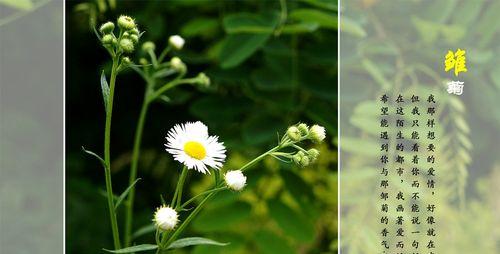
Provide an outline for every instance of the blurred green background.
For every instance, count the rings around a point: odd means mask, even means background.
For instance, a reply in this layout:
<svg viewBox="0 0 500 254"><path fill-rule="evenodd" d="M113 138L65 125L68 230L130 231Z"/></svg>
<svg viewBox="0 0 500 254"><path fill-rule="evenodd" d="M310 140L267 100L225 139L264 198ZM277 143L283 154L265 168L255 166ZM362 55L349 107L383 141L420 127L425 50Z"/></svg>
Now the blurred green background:
<svg viewBox="0 0 500 254"><path fill-rule="evenodd" d="M93 19L99 24L125 13L136 18L139 28L145 32L142 41L151 40L162 50L170 34L179 34L187 40L183 50L175 53L188 65L188 77L203 71L211 78L212 86L204 91L191 87L182 87L169 92L170 103L155 103L151 108L146 121L138 176L142 179L137 186L135 231L150 224L153 211L160 203L159 194L171 196L181 167L163 150L164 136L174 124L187 121L200 120L208 125L211 134L218 135L228 148L228 159L223 170L236 168L275 145L277 132L283 133L289 125L302 121L310 124L317 123L327 127L327 141L320 146L321 156L317 163L306 168L300 168L268 158L248 172L249 186L241 193L222 192L206 208L184 233L183 236L202 236L231 244L225 247L208 247L202 246L176 251L183 253L335 253L337 246L337 158L335 138L337 131L337 6L336 1L306 0L296 1L104 1L67 2L66 27L66 165L67 253L100 253L101 249L112 245L105 198L102 194L104 187L104 173L99 162L81 152L81 146L102 154L104 112L99 83L100 71L110 65L109 58L90 28ZM112 134L113 181L115 193L119 193L127 187L133 137L143 95L144 83L136 73L130 71L118 76ZM213 181L212 177L191 173L185 198L209 188ZM135 237L135 243L154 243L153 232ZM236 22L242 15L256 21L250 24ZM119 211L119 222L123 222L123 211ZM141 52L131 58L137 63Z"/></svg>

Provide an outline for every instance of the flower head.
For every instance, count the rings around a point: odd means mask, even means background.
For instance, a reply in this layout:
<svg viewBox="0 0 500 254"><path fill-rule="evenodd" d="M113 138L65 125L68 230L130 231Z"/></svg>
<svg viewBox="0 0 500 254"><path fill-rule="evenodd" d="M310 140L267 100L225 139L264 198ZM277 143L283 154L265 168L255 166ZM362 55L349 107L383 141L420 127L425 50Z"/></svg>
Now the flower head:
<svg viewBox="0 0 500 254"><path fill-rule="evenodd" d="M179 57L174 57L170 60L170 64L173 69L180 72L185 70L186 68L186 66Z"/></svg>
<svg viewBox="0 0 500 254"><path fill-rule="evenodd" d="M146 51L151 51L149 50L154 51L155 49L155 44L153 42L149 41L145 42L142 45L142 50L148 52Z"/></svg>
<svg viewBox="0 0 500 254"><path fill-rule="evenodd" d="M202 72L197 75L198 82L199 86L200 84L201 86L206 88L210 86L210 78L204 73Z"/></svg>
<svg viewBox="0 0 500 254"><path fill-rule="evenodd" d="M178 215L176 211L168 206L162 205L164 206L159 207L154 214L154 218L153 220L157 228L164 231L172 230L177 224L179 220L178 219Z"/></svg>
<svg viewBox="0 0 500 254"><path fill-rule="evenodd" d="M130 53L134 51L134 45L133 41L127 38L124 38L120 40L120 45L124 52L125 51L126 53Z"/></svg>
<svg viewBox="0 0 500 254"><path fill-rule="evenodd" d="M118 18L118 20L117 22L119 27L125 30L132 30L137 27L136 26L134 19L128 16L122 15Z"/></svg>
<svg viewBox="0 0 500 254"><path fill-rule="evenodd" d="M309 126L308 128L307 124L301 123L297 125L297 127L299 130L302 136L307 136L309 133Z"/></svg>
<svg viewBox="0 0 500 254"><path fill-rule="evenodd" d="M174 159L184 164L189 169L194 169L202 173L210 173L207 166L216 169L220 168L226 157L225 153L226 151L225 147L222 142L218 142L218 136L208 136L208 129L206 125L199 121L195 122L188 122L184 124L179 124L170 129L167 135L166 151L173 155Z"/></svg>
<svg viewBox="0 0 500 254"><path fill-rule="evenodd" d="M317 143L319 143L324 140L326 136L325 129L324 127L317 125L313 125L310 129L310 136L311 140Z"/></svg>
<svg viewBox="0 0 500 254"><path fill-rule="evenodd" d="M99 29L102 34L108 34L113 32L115 26L113 22L107 22L103 24L102 24L100 28Z"/></svg>
<svg viewBox="0 0 500 254"><path fill-rule="evenodd" d="M228 187L233 190L238 191L240 191L245 186L246 182L246 176L244 176L241 170L236 170L234 171L228 171L224 176L225 181Z"/></svg>
<svg viewBox="0 0 500 254"><path fill-rule="evenodd" d="M170 36L168 41L169 43L174 49L178 50L182 49L185 42L185 41L181 36L177 35L172 35L174 36Z"/></svg>
<svg viewBox="0 0 500 254"><path fill-rule="evenodd" d="M299 129L295 126L292 126L288 128L286 133L291 140L294 141L299 141L301 138L301 133Z"/></svg>

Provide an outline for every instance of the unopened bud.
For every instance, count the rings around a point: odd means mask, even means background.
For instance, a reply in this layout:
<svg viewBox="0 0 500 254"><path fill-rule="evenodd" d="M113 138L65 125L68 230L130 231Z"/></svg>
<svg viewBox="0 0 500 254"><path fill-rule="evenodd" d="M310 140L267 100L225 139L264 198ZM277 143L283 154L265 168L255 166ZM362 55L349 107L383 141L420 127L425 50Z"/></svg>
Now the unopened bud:
<svg viewBox="0 0 500 254"><path fill-rule="evenodd" d="M142 50L146 52L150 51L148 50L154 51L155 49L155 44L153 42L149 41L145 42L142 45Z"/></svg>
<svg viewBox="0 0 500 254"><path fill-rule="evenodd" d="M124 52L128 53L132 53L134 50L134 45L132 41L129 39L125 38L120 40L120 46L123 50Z"/></svg>
<svg viewBox="0 0 500 254"><path fill-rule="evenodd" d="M105 22L107 23L102 24L100 28L99 29L102 34L108 34L112 32L113 32L115 26L114 23L110 22Z"/></svg>
<svg viewBox="0 0 500 254"><path fill-rule="evenodd" d="M293 141L299 141L301 137L301 135L300 131L297 127L293 126L292 126L290 127L289 127L286 133L289 138Z"/></svg>
<svg viewBox="0 0 500 254"><path fill-rule="evenodd" d="M136 26L134 19L128 16L123 15L118 18L118 22L117 22L119 27L125 30L132 30L137 27Z"/></svg>
<svg viewBox="0 0 500 254"><path fill-rule="evenodd" d="M202 72L200 73L199 73L197 77L198 79L198 84L199 84L204 87L209 87L210 85L210 80L208 76L206 76L206 74Z"/></svg>
<svg viewBox="0 0 500 254"><path fill-rule="evenodd" d="M103 36L102 39L102 43L105 45L109 45L113 44L113 40L114 38L111 34L107 34Z"/></svg>
<svg viewBox="0 0 500 254"><path fill-rule="evenodd" d="M312 148L308 150L308 156L311 162L312 162L316 161L320 153L319 152L317 149Z"/></svg>
<svg viewBox="0 0 500 254"><path fill-rule="evenodd" d="M132 34L129 36L131 40L132 40L134 44L137 44L139 41L139 37L137 35L133 34Z"/></svg>
<svg viewBox="0 0 500 254"><path fill-rule="evenodd" d="M309 128L306 124L302 123L301 123L297 125L297 127L299 130L302 136L307 136L309 132Z"/></svg>
<svg viewBox="0 0 500 254"><path fill-rule="evenodd" d="M171 46L175 49L178 50L182 49L184 44L185 44L185 41L181 36L177 35L172 35L174 36L170 36L168 41Z"/></svg>

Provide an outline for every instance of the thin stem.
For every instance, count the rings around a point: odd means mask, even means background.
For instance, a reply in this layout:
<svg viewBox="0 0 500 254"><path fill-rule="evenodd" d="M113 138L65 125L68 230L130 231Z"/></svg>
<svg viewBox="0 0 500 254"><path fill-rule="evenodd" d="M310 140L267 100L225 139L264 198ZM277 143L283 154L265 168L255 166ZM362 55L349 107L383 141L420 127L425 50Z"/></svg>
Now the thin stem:
<svg viewBox="0 0 500 254"><path fill-rule="evenodd" d="M136 129L133 148L131 166L129 180L129 186L133 184L136 180L137 176L137 170L140 152L143 130L147 113L149 106L149 101L147 100L147 96L150 90L154 85L153 81L148 81L147 84L141 109L138 122ZM130 244L132 231L133 217L133 210L135 194L135 186L131 188L131 189L128 195L126 211L125 220L124 243L127 248Z"/></svg>
<svg viewBox="0 0 500 254"><path fill-rule="evenodd" d="M170 207L172 207L173 208L175 204L175 209L177 206L176 204L179 204L182 197L182 191L185 179L186 179L187 174L188 170L186 166L184 166L181 174L178 181L174 194L174 196L171 202Z"/></svg>
<svg viewBox="0 0 500 254"><path fill-rule="evenodd" d="M149 96L148 100L151 101L155 100L156 98L168 90L182 84L193 84L197 82L199 80L196 78L191 78L187 79L177 79L169 82L160 88L151 95Z"/></svg>
<svg viewBox="0 0 500 254"><path fill-rule="evenodd" d="M181 205L180 208L181 209L185 208L188 205L194 201L198 198L205 195L215 192L221 191L227 189L227 187L218 187L220 188L216 188L209 190L208 190L197 195L193 197Z"/></svg>
<svg viewBox="0 0 500 254"><path fill-rule="evenodd" d="M162 63L162 62L168 53L171 49L171 47L169 44L161 53L158 59L158 62L161 63Z"/></svg>
<svg viewBox="0 0 500 254"><path fill-rule="evenodd" d="M283 147L279 145L275 147L257 157L240 168L241 171L244 171L253 165L261 160L266 156L282 148Z"/></svg>
<svg viewBox="0 0 500 254"><path fill-rule="evenodd" d="M186 179L188 171L187 167L184 167L182 171L180 180L178 184L178 189L179 189L176 201L177 201L176 207L176 211L179 206L180 208L182 198L183 190L184 183Z"/></svg>
<svg viewBox="0 0 500 254"><path fill-rule="evenodd" d="M179 227L175 230L170 238L164 237L162 240L161 246L159 246L163 249L167 248L172 242L176 240L176 239L182 232L187 226L201 210L207 201L213 197L217 192L212 192L204 198L191 214L187 217ZM157 253L161 253L161 250L160 252Z"/></svg>
<svg viewBox="0 0 500 254"><path fill-rule="evenodd" d="M114 57L112 68L110 80L110 91L108 101L108 107L106 113L105 129L104 144L104 159L106 166L105 174L107 195L109 212L115 249L120 249L120 240L116 214L114 207L114 196L112 188L111 173L110 145L111 124L114 92L116 80L118 64L118 60Z"/></svg>

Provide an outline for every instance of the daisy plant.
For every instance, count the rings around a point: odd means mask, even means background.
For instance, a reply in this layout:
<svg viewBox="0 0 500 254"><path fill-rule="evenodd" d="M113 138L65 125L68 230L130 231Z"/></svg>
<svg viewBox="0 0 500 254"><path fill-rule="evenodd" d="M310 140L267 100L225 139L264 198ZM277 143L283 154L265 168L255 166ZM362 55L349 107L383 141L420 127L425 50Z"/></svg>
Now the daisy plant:
<svg viewBox="0 0 500 254"><path fill-rule="evenodd" d="M193 77L189 78L185 78L188 69L186 65L179 57L175 56L167 60L168 54L174 51L178 51L182 49L185 43L184 39L178 35L171 35L168 40L167 46L161 51L159 55L156 54L156 46L153 42L149 41L144 42L141 47L142 53L146 56L139 60L140 64L131 66L144 80L145 86L143 99L139 117L137 123L134 140L130 170L129 181L130 188L125 205L126 206L124 232L124 243L126 247L130 245L132 239L133 211L135 195L135 184L137 181L137 174L143 130L147 114L151 104L156 101L170 102L170 100L167 95L168 91L173 88L183 85L194 85L204 89L210 85L210 80L204 73L200 73Z"/></svg>
<svg viewBox="0 0 500 254"><path fill-rule="evenodd" d="M325 138L325 129L318 125L308 126L302 123L289 127L286 132L278 141L277 145L239 168L221 173L226 157L226 148L217 136L209 135L208 127L200 121L174 125L167 133L165 148L182 167L175 190L168 203L162 197L162 203L153 214L153 231L155 231L155 243L131 246L135 186L138 181L137 172L143 128L150 104L155 101L168 99L165 93L171 89L183 84L197 85L203 87L209 86L211 80L202 72L191 78L185 78L187 67L178 56L165 60L171 50L181 50L186 42L181 36L173 35L168 40L168 44L157 57L155 44L151 42L143 42L141 48L146 57L139 59L139 65L133 63L129 57L137 48L141 35L133 18L121 15L116 21L118 30L115 34L115 22L106 22L95 33L111 57L112 63L108 84L105 72L101 72L101 86L105 108L104 159L95 153L82 149L89 154L99 159L105 169L106 191L114 250L105 250L112 253L134 253L146 251L155 251L160 254L173 249L202 244L217 245L227 244L200 237L179 238L182 233L213 196L222 191L243 191L247 179L244 172L266 157L271 156L283 162L307 166L314 162L319 155L318 150L311 148L307 150L301 146L305 141L320 142ZM143 101L135 133L129 181L129 185L119 197L113 194L111 175L110 145L111 125L114 93L118 74L126 68L132 68L143 78L146 84ZM213 187L187 200L183 200L183 192L187 177L191 171L200 174L213 174L215 181ZM122 202L126 207L123 242L120 237L117 216L117 209Z"/></svg>
<svg viewBox="0 0 500 254"><path fill-rule="evenodd" d="M179 237L189 224L199 213L210 199L220 192L225 190L234 191L242 191L245 187L247 178L244 172L266 157L271 156L286 163L295 163L301 166L307 166L315 162L319 155L319 150L312 148L307 150L301 146L306 140L315 143L321 143L325 137L325 129L317 124L310 127L302 123L289 127L285 135L281 138L276 146L235 170L228 170L221 176L221 170L226 157L226 149L223 143L219 141L218 136L210 136L206 125L198 121L176 125L168 131L165 145L166 151L172 155L174 160L181 164L182 168L175 191L170 202L166 203L162 198L162 203L153 214L153 218L156 242L152 244L141 244L117 250L106 250L112 253L133 253L145 251L154 251L158 254L174 249L203 244L224 246L228 244L200 237L190 237L179 239ZM183 202L183 191L188 174L192 171L203 174L214 174L215 181L213 187ZM192 207L196 200L200 200L198 204ZM181 219L182 213L187 214Z"/></svg>

